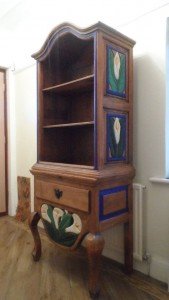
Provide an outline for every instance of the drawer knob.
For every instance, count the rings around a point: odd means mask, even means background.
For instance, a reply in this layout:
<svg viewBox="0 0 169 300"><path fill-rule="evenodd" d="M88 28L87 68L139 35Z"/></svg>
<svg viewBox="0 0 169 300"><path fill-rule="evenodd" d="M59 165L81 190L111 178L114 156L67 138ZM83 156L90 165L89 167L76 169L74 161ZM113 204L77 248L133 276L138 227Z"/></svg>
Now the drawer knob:
<svg viewBox="0 0 169 300"><path fill-rule="evenodd" d="M60 199L62 197L63 191L62 191L58 189L54 189L56 198Z"/></svg>

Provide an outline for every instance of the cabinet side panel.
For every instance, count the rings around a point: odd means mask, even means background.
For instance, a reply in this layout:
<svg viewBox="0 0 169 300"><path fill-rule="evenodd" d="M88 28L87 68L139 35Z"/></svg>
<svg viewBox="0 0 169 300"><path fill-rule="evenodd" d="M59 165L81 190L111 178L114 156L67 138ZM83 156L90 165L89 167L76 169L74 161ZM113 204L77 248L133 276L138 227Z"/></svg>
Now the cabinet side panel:
<svg viewBox="0 0 169 300"><path fill-rule="evenodd" d="M102 33L99 32L97 38L97 89L96 87L97 99L96 101L97 105L97 114L96 112L97 118L97 149L98 165L98 169L102 168L104 164L104 135L105 137L104 129L104 125L103 106L103 101L104 81L104 75L103 71L105 67L104 64L105 64L104 55L104 45L103 40Z"/></svg>
<svg viewBox="0 0 169 300"><path fill-rule="evenodd" d="M131 45L128 45L125 41L120 41L114 37L104 34L102 38L103 39L102 44L103 61L102 68L103 78L102 91L103 105L104 111L111 112L116 112L117 116L114 119L113 123L117 123L121 120L118 116L125 115L127 116L126 135L125 139L127 143L126 144L126 158L121 160L124 163L132 163L133 147L132 143L133 137L133 114L132 110L133 100L133 50ZM104 153L100 155L104 157L104 162L105 166L112 164L119 163L120 159L116 159L111 160L107 159L108 156L107 151L108 147L107 142L108 139L106 137L108 136L107 127L103 124L101 131L103 143L106 146L101 150ZM118 142L116 126L112 127L112 135L114 138L117 143L116 148L118 147ZM119 131L119 137L123 132L123 130ZM118 128L122 129L121 123ZM112 138L111 142L113 142L113 138Z"/></svg>
<svg viewBox="0 0 169 300"><path fill-rule="evenodd" d="M43 153L43 127L42 129L43 123L43 96L42 92L43 86L43 67L41 62L37 62L37 83L38 88L37 93L37 97L38 101L37 106L37 120L38 124L37 129L38 130L37 135L38 140L37 145L37 159L38 161L42 159Z"/></svg>

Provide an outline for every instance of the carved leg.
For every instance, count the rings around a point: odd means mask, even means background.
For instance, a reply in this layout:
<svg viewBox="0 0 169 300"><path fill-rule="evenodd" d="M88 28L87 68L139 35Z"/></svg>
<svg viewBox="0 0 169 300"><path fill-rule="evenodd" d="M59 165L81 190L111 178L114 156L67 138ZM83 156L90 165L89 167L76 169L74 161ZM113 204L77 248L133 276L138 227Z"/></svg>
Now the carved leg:
<svg viewBox="0 0 169 300"><path fill-rule="evenodd" d="M34 240L35 246L34 244L34 249L32 253L32 254L34 261L39 261L39 260L41 256L41 242L39 234L37 227L37 225L40 219L40 214L36 212L33 212L30 217L29 220L29 226L31 230Z"/></svg>
<svg viewBox="0 0 169 300"><path fill-rule="evenodd" d="M133 224L132 220L129 220L128 222L124 224L124 244L125 256L124 261L125 267L125 271L127 274L131 274L133 270Z"/></svg>
<svg viewBox="0 0 169 300"><path fill-rule="evenodd" d="M91 296L93 297L98 296L100 290L99 283L100 263L102 251L104 247L104 241L103 237L99 234L93 234L89 233L86 237L86 245L88 257L89 271L89 291Z"/></svg>

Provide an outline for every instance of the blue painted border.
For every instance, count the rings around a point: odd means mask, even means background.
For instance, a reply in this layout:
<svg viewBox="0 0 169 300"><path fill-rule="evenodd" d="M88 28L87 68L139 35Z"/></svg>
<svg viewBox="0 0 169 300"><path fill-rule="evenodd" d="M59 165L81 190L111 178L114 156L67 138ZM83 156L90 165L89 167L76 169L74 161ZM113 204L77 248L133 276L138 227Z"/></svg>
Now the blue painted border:
<svg viewBox="0 0 169 300"><path fill-rule="evenodd" d="M127 142L127 115L125 114L109 113L107 113L106 116L106 131L107 135L106 144L106 162L117 161L126 161L127 157L127 146L126 148ZM124 136L125 136L124 146L125 152L125 156L123 157L114 157L110 158L109 155L109 145L110 133L108 123L110 118L112 118L112 117L116 118L116 117L125 119L124 120L124 124L125 124L123 128L122 128Z"/></svg>
<svg viewBox="0 0 169 300"><path fill-rule="evenodd" d="M99 220L102 221L107 220L114 217L118 216L126 212L128 212L128 187L127 185L125 186L120 186L109 189L107 189L100 191L99 196ZM125 208L105 215L103 214L104 202L104 198L102 198L106 195L117 193L122 191L125 191L126 193L126 206Z"/></svg>
<svg viewBox="0 0 169 300"><path fill-rule="evenodd" d="M126 60L126 53L124 53L118 50L112 46L108 45L107 44L106 55L106 93L112 95L119 97L123 99L126 99L126 84L127 77ZM115 92L109 89L109 80L108 82L109 74L108 58L109 56L109 49L116 51L117 51L122 54L125 55L125 94L123 93L121 93Z"/></svg>

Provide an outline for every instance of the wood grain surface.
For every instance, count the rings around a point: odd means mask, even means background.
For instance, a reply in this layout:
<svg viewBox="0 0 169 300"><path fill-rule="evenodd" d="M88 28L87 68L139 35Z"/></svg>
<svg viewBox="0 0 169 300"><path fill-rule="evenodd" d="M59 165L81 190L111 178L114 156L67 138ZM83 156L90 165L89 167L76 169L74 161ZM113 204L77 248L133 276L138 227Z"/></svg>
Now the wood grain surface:
<svg viewBox="0 0 169 300"><path fill-rule="evenodd" d="M59 204L74 208L76 208L82 211L88 212L89 208L89 190L81 189L64 185L61 185L57 183L53 183L48 181L36 180L35 184L36 190L35 194L37 198L48 200L55 204L55 205L59 203ZM58 199L55 193L56 190L59 190L61 193L61 195Z"/></svg>
<svg viewBox="0 0 169 300"><path fill-rule="evenodd" d="M41 232L42 242L42 254L43 258L38 262L34 262L31 256L31 252L33 248L33 239L27 226L9 217L0 217L0 285L1 289L0 300L41 300L45 299L54 300L86 300L90 299L87 287L87 273L85 252L82 248L76 255L61 251L51 243L43 232ZM130 276L126 276L121 270L120 266L105 258L102 258L103 267L101 274L101 291L99 299L104 300L117 300L121 299L126 300L165 300L169 299L169 295L165 286L159 282L137 272L135 272Z"/></svg>
<svg viewBox="0 0 169 300"><path fill-rule="evenodd" d="M6 156L7 158L6 139L6 108L5 89L5 77L6 75L5 70L0 69L0 142L0 168L1 172L0 183L0 214L6 213L7 209L7 186L6 188L7 183L7 179L6 175L7 169L7 164L6 166L7 161Z"/></svg>
<svg viewBox="0 0 169 300"><path fill-rule="evenodd" d="M104 203L103 210L103 214L106 215L110 213L118 211L126 208L126 193L125 191L121 191L117 193L114 193L106 195L103 196Z"/></svg>

